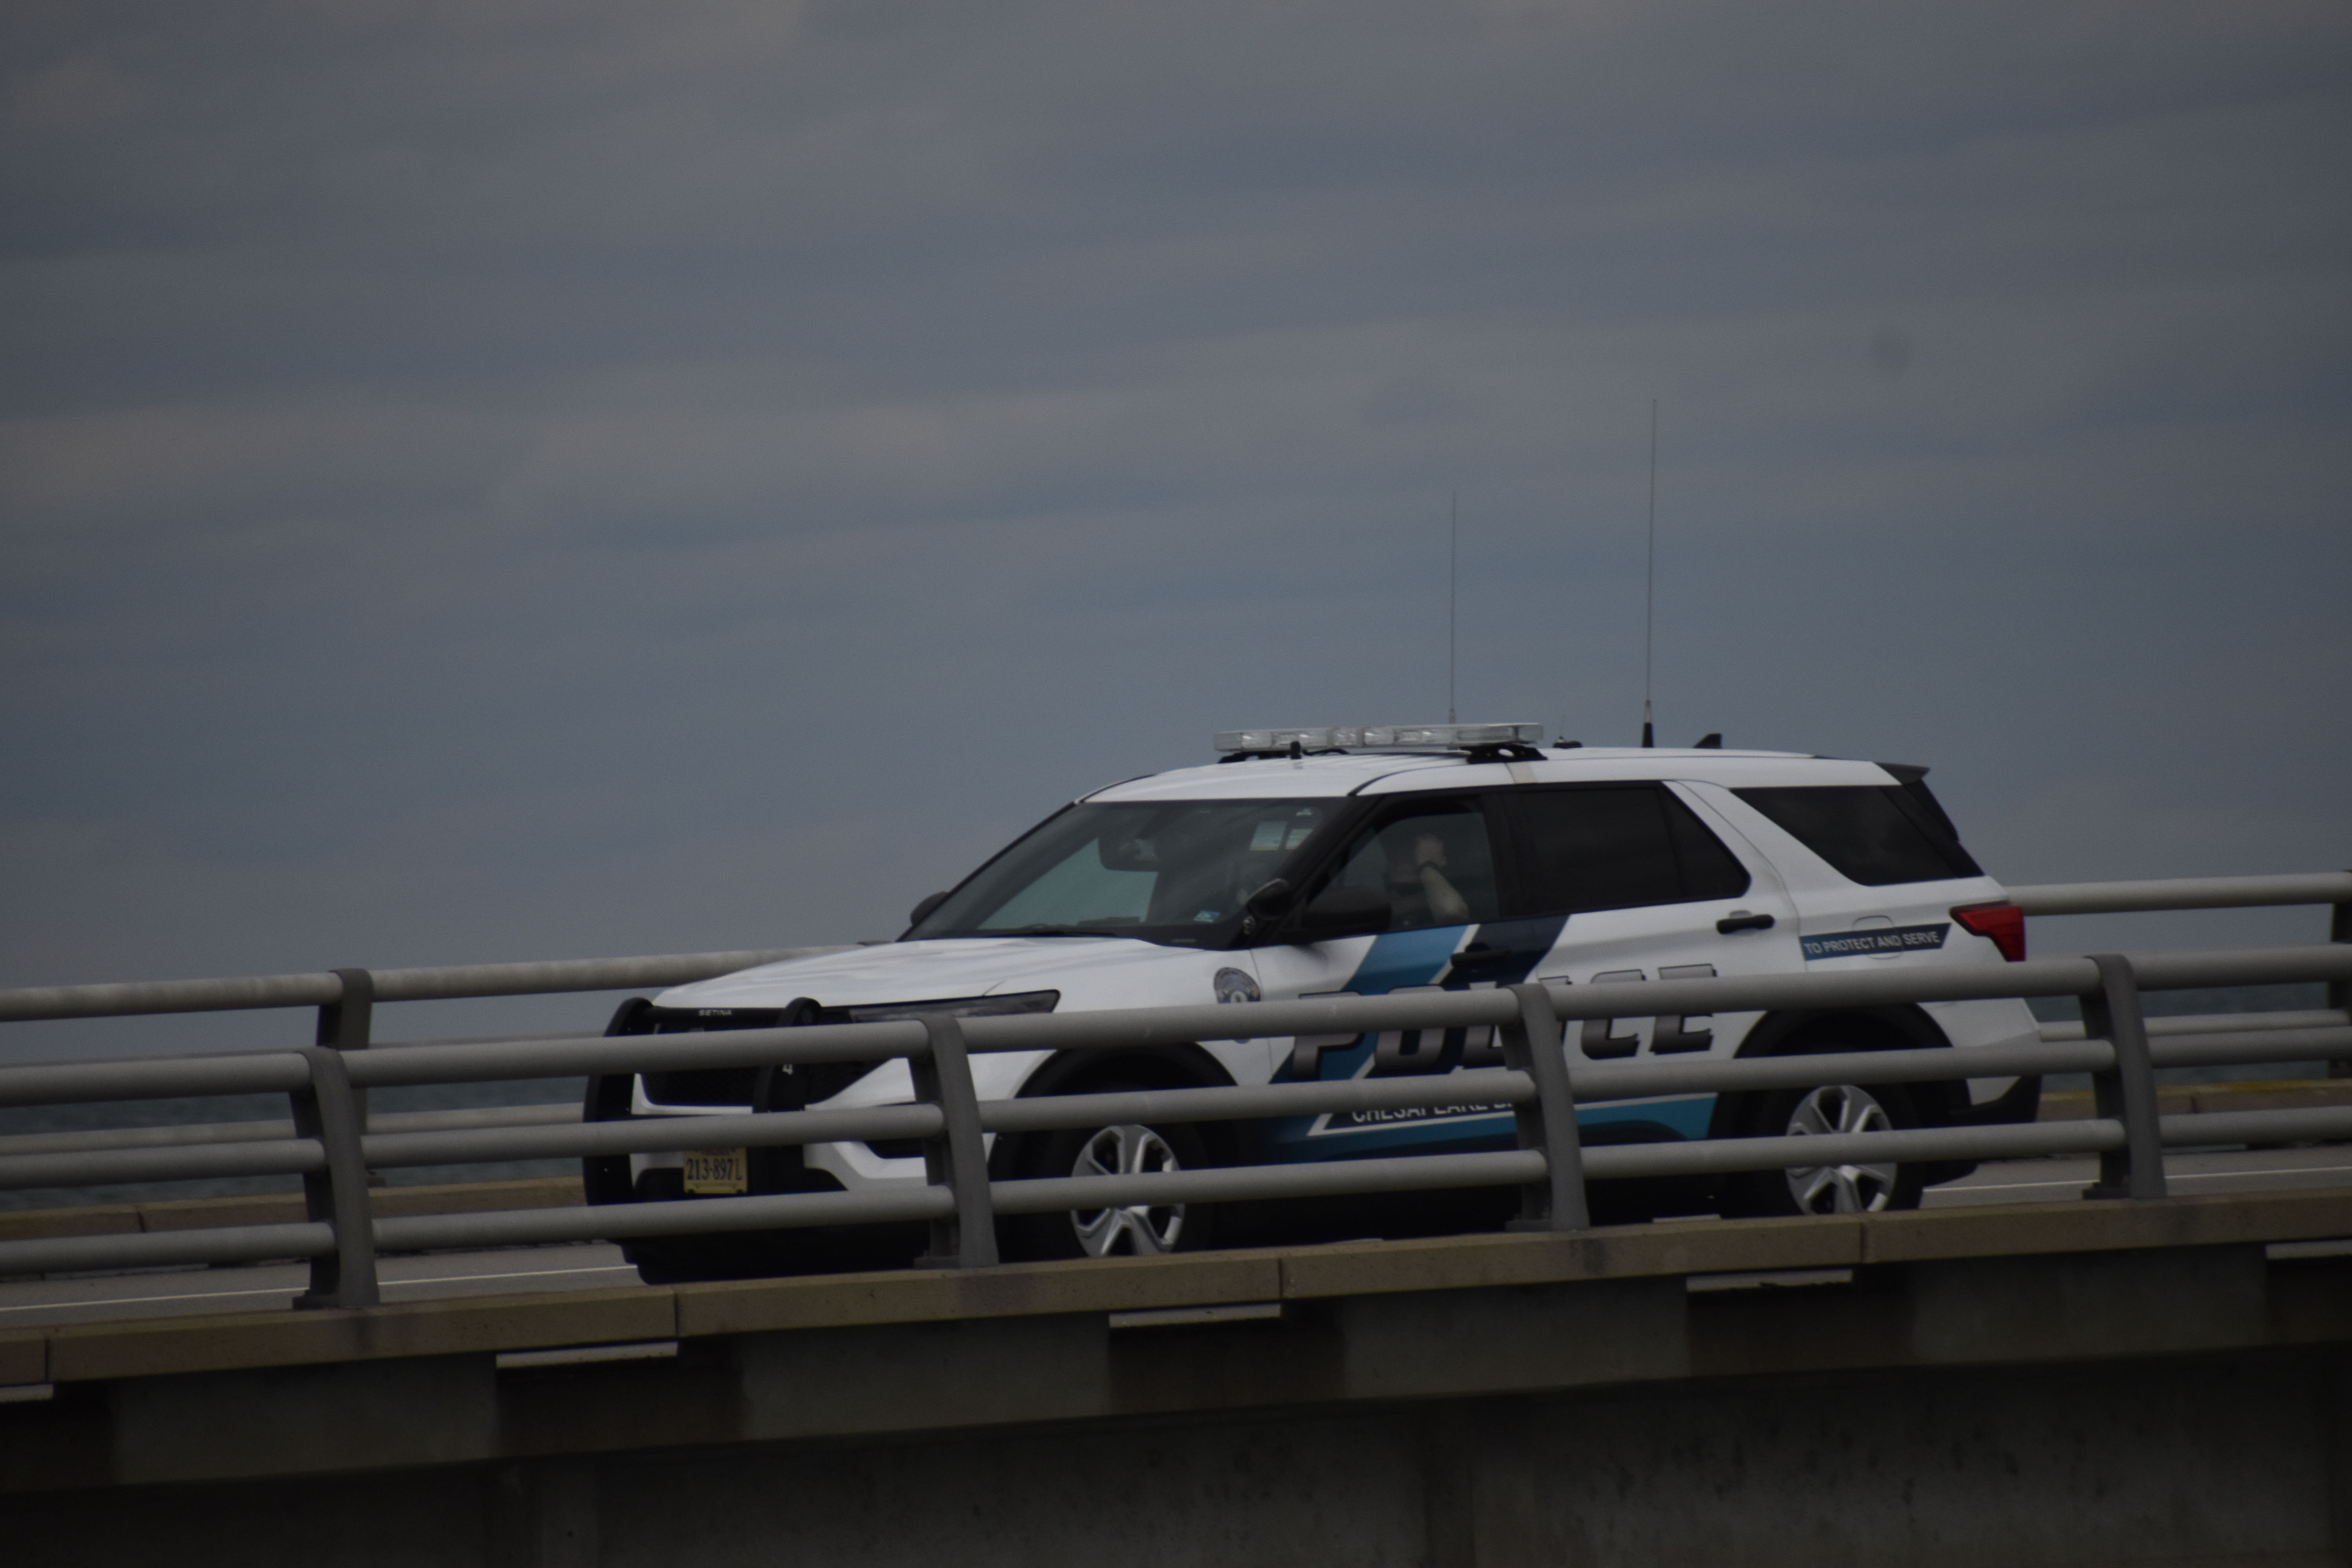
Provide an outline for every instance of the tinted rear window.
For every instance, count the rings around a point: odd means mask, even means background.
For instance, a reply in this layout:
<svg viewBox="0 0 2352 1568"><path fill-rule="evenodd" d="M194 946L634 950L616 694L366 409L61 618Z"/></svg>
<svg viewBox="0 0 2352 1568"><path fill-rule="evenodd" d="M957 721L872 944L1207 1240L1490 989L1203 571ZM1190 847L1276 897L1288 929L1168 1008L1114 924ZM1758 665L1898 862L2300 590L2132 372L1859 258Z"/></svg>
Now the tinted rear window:
<svg viewBox="0 0 2352 1568"><path fill-rule="evenodd" d="M1800 841L1850 880L1868 887L1979 876L1980 868L1944 827L1939 813L1931 816L1899 785L1741 788L1733 793Z"/></svg>
<svg viewBox="0 0 2352 1568"><path fill-rule="evenodd" d="M1525 847L1525 872L1532 914L1563 913L1737 897L1749 886L1747 870L1681 803L1659 787L1646 785L1515 791L1508 796Z"/></svg>

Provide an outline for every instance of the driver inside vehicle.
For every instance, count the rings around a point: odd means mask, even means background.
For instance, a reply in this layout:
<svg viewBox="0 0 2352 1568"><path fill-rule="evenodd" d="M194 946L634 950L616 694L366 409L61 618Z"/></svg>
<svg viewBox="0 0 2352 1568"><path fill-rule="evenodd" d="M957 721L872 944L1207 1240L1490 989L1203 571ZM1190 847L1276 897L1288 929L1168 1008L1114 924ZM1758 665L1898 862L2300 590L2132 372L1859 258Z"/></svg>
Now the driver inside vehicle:
<svg viewBox="0 0 2352 1568"><path fill-rule="evenodd" d="M1461 924L1495 918L1494 873L1483 820L1475 811L1414 812L1378 828L1359 842L1336 881L1340 886L1381 890L1390 901L1391 915L1388 930L1403 931Z"/></svg>
<svg viewBox="0 0 2352 1568"><path fill-rule="evenodd" d="M1469 919L1469 902L1445 875L1446 851L1444 841L1434 833L1420 832L1383 837L1388 863L1384 882L1393 908L1392 926L1399 929L1465 923ZM1410 837L1410 848L1402 841Z"/></svg>

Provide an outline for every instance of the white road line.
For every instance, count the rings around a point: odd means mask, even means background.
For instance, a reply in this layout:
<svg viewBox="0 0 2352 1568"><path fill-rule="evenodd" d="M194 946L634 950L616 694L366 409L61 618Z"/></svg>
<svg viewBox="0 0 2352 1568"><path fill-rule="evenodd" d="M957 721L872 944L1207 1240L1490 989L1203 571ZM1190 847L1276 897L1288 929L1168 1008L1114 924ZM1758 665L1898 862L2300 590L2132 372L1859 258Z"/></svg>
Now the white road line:
<svg viewBox="0 0 2352 1568"><path fill-rule="evenodd" d="M89 1307L99 1307L151 1302L220 1299L262 1295L278 1295L290 1297L301 1294L304 1287L281 1288L81 1300L67 1300L0 1307L0 1311L47 1310Z"/></svg>
<svg viewBox="0 0 2352 1568"><path fill-rule="evenodd" d="M301 1294L307 1286L284 1287L223 1291L197 1292L85 1300L67 1300L0 1307L0 1312L64 1309L278 1295L291 1297ZM501 1272L379 1281L383 1288L546 1277L612 1271L636 1272L633 1264L525 1271Z"/></svg>
<svg viewBox="0 0 2352 1568"><path fill-rule="evenodd" d="M636 1272L635 1264L583 1266L564 1268L476 1274L405 1279L387 1279L381 1282L387 1288L397 1285L421 1285L466 1282L470 1280L520 1279L615 1271Z"/></svg>
<svg viewBox="0 0 2352 1568"><path fill-rule="evenodd" d="M2330 1173L2352 1172L2352 1165L2327 1167L2301 1167L2257 1170L2190 1173L2168 1173L2168 1182L2178 1182L2313 1173ZM1969 1193L2021 1190L2040 1188L2085 1186L2096 1180L2095 1174L2087 1174L2078 1179L2029 1183L1967 1184L1934 1190L1948 1193Z"/></svg>

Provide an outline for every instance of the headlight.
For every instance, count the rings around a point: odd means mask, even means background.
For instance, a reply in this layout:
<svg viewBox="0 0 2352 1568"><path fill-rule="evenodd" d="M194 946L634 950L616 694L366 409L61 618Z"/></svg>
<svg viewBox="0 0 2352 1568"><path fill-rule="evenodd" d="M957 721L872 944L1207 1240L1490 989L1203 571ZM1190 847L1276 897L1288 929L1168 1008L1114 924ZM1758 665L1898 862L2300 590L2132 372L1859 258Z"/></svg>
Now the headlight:
<svg viewBox="0 0 2352 1568"><path fill-rule="evenodd" d="M847 1007L841 1010L847 1022L858 1023L910 1019L928 1014L945 1014L958 1017L1051 1013L1057 1006L1059 996L1057 989L1034 992L919 1002L881 1004Z"/></svg>

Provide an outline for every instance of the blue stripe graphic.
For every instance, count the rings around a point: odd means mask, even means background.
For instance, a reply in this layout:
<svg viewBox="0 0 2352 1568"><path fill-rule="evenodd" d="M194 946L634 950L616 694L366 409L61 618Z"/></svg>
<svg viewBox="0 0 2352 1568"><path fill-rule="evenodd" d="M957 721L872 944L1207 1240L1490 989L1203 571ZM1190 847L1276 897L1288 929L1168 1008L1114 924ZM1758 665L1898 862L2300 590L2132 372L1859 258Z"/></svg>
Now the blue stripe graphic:
<svg viewBox="0 0 2352 1568"><path fill-rule="evenodd" d="M1567 921L1565 916L1381 934L1340 989L1360 995L1385 994L1401 988L1441 984L1462 989L1474 983L1509 985L1523 982L1555 945ZM1509 1147L1515 1136L1501 1111L1439 1116L1405 1111L1384 1124L1313 1134L1318 1117L1282 1118L1271 1126L1270 1154L1284 1162L1359 1157L1407 1149ZM1378 1038L1369 1034L1319 1053L1320 1079L1348 1079L1365 1075ZM1274 1073L1277 1081L1289 1078L1291 1064L1285 1062Z"/></svg>

